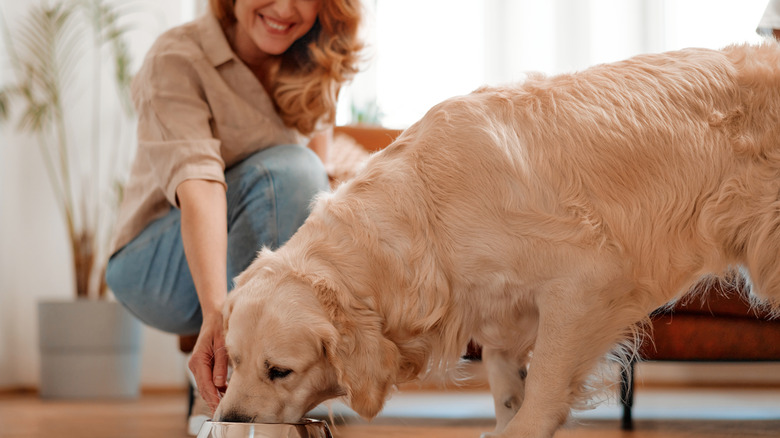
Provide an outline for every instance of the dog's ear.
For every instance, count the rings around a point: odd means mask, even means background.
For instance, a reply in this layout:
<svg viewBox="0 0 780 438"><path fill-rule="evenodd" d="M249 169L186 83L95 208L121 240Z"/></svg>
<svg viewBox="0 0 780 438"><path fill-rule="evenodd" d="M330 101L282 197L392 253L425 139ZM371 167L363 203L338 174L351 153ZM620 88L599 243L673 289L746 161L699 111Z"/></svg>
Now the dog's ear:
<svg viewBox="0 0 780 438"><path fill-rule="evenodd" d="M326 279L318 279L313 285L323 306L327 312L337 332L336 338L325 339L325 348L328 359L337 371L340 384L345 391L351 408L366 420L372 419L381 411L390 390L396 382L400 358L399 350L395 344L383 336L381 321L376 313L367 307L354 302L346 306L339 302L336 291Z"/></svg>
<svg viewBox="0 0 780 438"><path fill-rule="evenodd" d="M349 402L352 409L365 419L371 420L381 411L391 389L396 382L398 355L397 347L390 341L383 337L377 329L357 329L348 334L343 334L341 339L343 346L335 351L340 356L341 368L341 384L346 389Z"/></svg>
<svg viewBox="0 0 780 438"><path fill-rule="evenodd" d="M252 294L252 285L260 278L264 275L269 275L274 273L272 268L263 264L261 257L268 258L275 254L267 248L263 247L254 262L245 270L233 279L233 290L228 295L222 309L223 323L223 331L227 333L229 320L237 301L242 300L246 300L245 295L253 296L257 294Z"/></svg>

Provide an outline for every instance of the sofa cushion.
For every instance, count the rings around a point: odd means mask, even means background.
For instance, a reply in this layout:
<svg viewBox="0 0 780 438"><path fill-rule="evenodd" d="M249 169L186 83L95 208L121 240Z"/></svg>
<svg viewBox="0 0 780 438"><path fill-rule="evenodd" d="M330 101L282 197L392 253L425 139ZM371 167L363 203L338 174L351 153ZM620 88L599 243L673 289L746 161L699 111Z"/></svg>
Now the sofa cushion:
<svg viewBox="0 0 780 438"><path fill-rule="evenodd" d="M652 360L701 361L780 361L780 321L759 320L728 316L715 317L707 315L683 314L666 315L654 317L649 335L642 345L640 355L643 359Z"/></svg>
<svg viewBox="0 0 780 438"><path fill-rule="evenodd" d="M761 320L769 319L769 313L764 309L753 307L749 304L748 294L744 285L731 285L717 282L705 281L696 286L692 291L677 302L671 309L667 308L659 310L657 314L688 315L727 316Z"/></svg>

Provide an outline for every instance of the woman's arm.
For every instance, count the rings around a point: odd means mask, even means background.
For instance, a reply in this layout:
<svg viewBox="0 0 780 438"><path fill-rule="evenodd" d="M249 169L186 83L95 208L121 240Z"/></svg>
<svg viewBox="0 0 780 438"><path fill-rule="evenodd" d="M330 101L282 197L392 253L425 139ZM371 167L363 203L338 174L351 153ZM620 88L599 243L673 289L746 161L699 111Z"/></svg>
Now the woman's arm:
<svg viewBox="0 0 780 438"><path fill-rule="evenodd" d="M189 366L195 377L201 395L212 410L216 409L220 399L219 391L226 388L227 363L222 318L222 307L227 295L226 265L227 249L227 205L225 189L221 183L207 180L194 179L184 181L175 190L181 210L181 227L182 239L186 257L202 309L203 321L198 339L193 351Z"/></svg>

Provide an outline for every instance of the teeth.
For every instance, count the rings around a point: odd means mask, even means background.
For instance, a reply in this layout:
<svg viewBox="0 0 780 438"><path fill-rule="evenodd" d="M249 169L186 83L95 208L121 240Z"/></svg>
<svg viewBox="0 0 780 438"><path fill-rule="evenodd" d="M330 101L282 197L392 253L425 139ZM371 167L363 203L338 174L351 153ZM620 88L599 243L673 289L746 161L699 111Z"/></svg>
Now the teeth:
<svg viewBox="0 0 780 438"><path fill-rule="evenodd" d="M275 22L270 19L266 17L265 19L265 23L270 27L273 29L281 31L287 30L288 26Z"/></svg>

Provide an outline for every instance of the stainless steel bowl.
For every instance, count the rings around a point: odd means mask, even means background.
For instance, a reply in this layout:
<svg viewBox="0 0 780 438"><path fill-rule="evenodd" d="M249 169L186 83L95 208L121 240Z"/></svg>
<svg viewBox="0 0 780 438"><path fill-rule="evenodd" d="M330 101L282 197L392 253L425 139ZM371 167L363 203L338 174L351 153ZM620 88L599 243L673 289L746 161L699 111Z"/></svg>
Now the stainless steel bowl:
<svg viewBox="0 0 780 438"><path fill-rule="evenodd" d="M297 423L282 423L278 424L262 423L240 423L218 422L207 421L201 428L198 434L197 438L333 438L326 422L318 420L304 419Z"/></svg>

